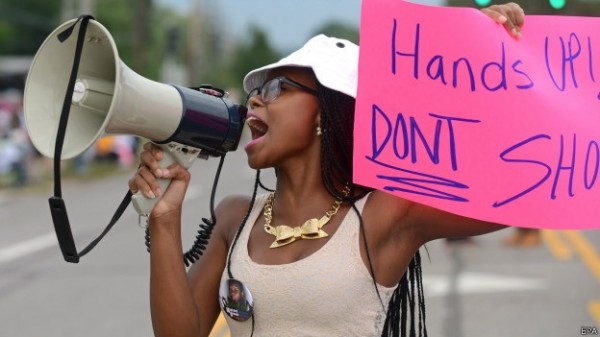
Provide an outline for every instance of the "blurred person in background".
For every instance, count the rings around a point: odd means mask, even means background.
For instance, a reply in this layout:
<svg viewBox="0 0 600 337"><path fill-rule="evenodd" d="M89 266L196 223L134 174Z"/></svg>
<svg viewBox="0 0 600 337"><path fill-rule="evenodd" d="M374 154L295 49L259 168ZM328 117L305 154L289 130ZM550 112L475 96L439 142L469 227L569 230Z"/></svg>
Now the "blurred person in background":
<svg viewBox="0 0 600 337"><path fill-rule="evenodd" d="M4 178L6 184L17 187L27 185L29 178L29 169L30 163L34 154L34 150L27 133L25 126L21 99L9 109L3 108L0 109L0 173Z"/></svg>
<svg viewBox="0 0 600 337"><path fill-rule="evenodd" d="M531 228L513 228L513 234L503 239L502 244L508 247L515 247L532 248L537 247L542 243L541 232L539 229Z"/></svg>

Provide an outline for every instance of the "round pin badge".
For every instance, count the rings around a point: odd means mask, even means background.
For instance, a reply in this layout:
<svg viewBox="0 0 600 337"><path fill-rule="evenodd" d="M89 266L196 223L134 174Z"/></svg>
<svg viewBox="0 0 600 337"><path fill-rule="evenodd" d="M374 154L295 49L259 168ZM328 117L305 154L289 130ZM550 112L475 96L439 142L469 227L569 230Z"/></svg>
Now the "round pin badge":
<svg viewBox="0 0 600 337"><path fill-rule="evenodd" d="M230 317L234 320L239 321L246 321L252 316L253 308L253 299L251 294L247 287L240 281L235 279L227 279L221 283L219 293L221 309Z"/></svg>

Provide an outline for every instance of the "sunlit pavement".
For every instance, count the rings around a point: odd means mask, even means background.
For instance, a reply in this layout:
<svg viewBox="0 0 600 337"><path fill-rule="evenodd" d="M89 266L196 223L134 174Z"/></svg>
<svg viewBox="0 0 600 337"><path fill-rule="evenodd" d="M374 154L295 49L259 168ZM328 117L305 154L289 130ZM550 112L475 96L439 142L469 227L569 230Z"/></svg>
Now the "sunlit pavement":
<svg viewBox="0 0 600 337"><path fill-rule="evenodd" d="M472 244L449 245L442 240L428 245L431 261L424 264L429 328L432 336L460 337L464 336L578 336L582 331L593 331L600 327L600 260L599 255L600 231L542 231L542 245L534 248L506 247L501 244L502 239L510 234L511 228L499 232L475 238Z"/></svg>

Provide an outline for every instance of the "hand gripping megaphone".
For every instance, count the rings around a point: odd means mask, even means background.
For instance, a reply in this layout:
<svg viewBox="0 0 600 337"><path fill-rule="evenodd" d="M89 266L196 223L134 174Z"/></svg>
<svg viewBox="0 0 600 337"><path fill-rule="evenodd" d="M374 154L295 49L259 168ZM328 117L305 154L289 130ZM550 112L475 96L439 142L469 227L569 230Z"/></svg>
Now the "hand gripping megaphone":
<svg viewBox="0 0 600 337"><path fill-rule="evenodd" d="M208 89L197 90L179 86L160 83L144 78L127 67L119 58L115 43L107 29L96 20L90 20L84 32L81 24L78 31L74 29L79 20L73 19L62 24L49 35L36 53L26 80L24 95L24 110L26 125L33 145L44 156L54 158L62 109L67 104L71 104L60 159L69 159L82 153L100 137L112 134L126 134L144 137L160 145L166 154L161 166L166 167L175 161L189 168L196 157L218 156L237 149L247 108L229 101L219 91ZM131 198L136 210L140 215L148 215L158 199L147 199L139 193ZM78 39L60 36L69 30L83 34L79 60L75 57ZM80 61L73 85L71 71L74 61ZM71 102L63 103L70 87L73 87ZM163 192L171 181L164 179L160 182Z"/></svg>

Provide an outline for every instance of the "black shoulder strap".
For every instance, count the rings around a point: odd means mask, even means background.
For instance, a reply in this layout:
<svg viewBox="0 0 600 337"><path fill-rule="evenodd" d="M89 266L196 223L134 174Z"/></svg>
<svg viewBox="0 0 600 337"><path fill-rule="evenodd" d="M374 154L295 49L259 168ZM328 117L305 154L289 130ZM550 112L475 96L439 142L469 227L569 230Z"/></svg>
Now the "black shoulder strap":
<svg viewBox="0 0 600 337"><path fill-rule="evenodd" d="M54 156L54 195L49 199L49 203L55 230L60 248L64 258L67 262L78 263L80 258L93 249L98 243L110 230L122 215L124 211L130 203L132 194L128 191L109 223L101 234L79 253L77 251L69 222L65 204L62 198L61 183L61 156L71 104L74 88L82 52L84 39L89 20L94 18L89 15L81 15L75 23L57 36L60 42L63 42L69 38L78 22L81 22L76 45L75 56L64 100L57 133Z"/></svg>

